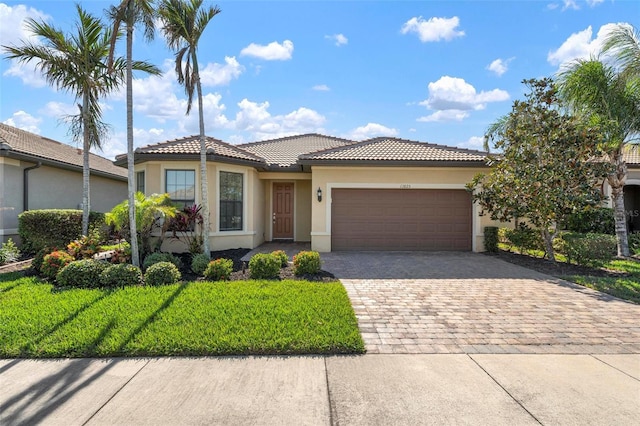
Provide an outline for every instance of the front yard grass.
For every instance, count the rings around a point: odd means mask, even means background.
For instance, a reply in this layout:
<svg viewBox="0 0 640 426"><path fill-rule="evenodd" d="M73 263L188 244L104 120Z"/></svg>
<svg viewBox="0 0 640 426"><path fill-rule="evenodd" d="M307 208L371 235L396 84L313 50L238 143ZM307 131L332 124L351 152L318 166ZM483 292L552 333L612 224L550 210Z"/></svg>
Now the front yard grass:
<svg viewBox="0 0 640 426"><path fill-rule="evenodd" d="M611 276L570 275L561 278L577 283L586 287L612 295L616 297L634 302L640 304L640 262L635 260L621 259L616 259L605 264L603 268L607 270L619 272L625 274L619 277Z"/></svg>
<svg viewBox="0 0 640 426"><path fill-rule="evenodd" d="M195 282L157 287L129 287L118 289L80 289L58 290L34 277L25 277L20 273L0 274L0 357L57 357L235 355L262 354L313 354L364 353L364 347L355 316L344 287L339 282L325 283L286 280L282 281Z"/></svg>

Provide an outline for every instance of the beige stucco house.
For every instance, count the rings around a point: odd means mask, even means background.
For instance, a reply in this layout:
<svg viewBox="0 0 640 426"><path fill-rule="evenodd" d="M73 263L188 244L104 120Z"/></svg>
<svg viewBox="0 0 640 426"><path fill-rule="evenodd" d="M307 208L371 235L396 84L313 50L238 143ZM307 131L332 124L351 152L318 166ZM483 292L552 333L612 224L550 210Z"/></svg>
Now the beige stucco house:
<svg viewBox="0 0 640 426"><path fill-rule="evenodd" d="M483 228L494 223L486 216L481 216L464 186L478 173L488 171L484 152L393 138L377 138L360 142L315 134L308 134L234 146L208 136L208 177L211 227L209 234L211 249L253 248L266 241L283 240L310 242L312 249L324 252L339 250L483 250ZM178 203L200 203L199 143L197 135L184 138L138 148L135 154L136 186L146 194L167 192ZM179 242L167 239L162 250L180 251ZM126 155L116 158L116 165L126 166Z"/></svg>
<svg viewBox="0 0 640 426"><path fill-rule="evenodd" d="M46 209L76 209L81 207L82 199L82 151L71 146L10 126L0 123L0 243L10 238L18 242L18 215L25 210ZM117 166L107 159L91 153L90 160L91 210L106 212L127 197L127 170Z"/></svg>

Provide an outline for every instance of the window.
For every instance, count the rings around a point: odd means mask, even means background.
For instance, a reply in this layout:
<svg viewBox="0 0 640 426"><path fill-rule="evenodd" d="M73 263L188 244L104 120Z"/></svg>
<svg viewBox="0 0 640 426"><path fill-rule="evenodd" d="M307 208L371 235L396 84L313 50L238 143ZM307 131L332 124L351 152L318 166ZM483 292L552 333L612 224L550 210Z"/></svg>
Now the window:
<svg viewBox="0 0 640 426"><path fill-rule="evenodd" d="M145 172L141 171L136 173L136 192L140 192L144 194L145 194Z"/></svg>
<svg viewBox="0 0 640 426"><path fill-rule="evenodd" d="M165 190L169 195L172 201L179 206L195 205L195 170L166 170L165 177Z"/></svg>
<svg viewBox="0 0 640 426"><path fill-rule="evenodd" d="M239 230L243 230L243 174L239 173L224 172L220 172L220 231Z"/></svg>

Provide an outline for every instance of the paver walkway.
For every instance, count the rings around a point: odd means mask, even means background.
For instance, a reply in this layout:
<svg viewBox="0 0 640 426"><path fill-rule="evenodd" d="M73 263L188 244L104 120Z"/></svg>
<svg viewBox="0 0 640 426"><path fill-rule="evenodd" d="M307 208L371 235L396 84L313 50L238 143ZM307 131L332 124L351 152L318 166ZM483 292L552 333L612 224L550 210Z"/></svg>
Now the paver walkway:
<svg viewBox="0 0 640 426"><path fill-rule="evenodd" d="M331 272L342 281L352 302L368 353L504 353L609 354L640 353L640 306L485 255L472 253L364 252L323 253L323 269Z"/></svg>

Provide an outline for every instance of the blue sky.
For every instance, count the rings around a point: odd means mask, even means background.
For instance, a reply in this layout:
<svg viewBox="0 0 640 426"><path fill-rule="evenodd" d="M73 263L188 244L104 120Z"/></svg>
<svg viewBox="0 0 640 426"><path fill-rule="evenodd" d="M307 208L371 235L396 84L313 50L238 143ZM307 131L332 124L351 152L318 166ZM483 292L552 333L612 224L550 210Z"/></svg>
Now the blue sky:
<svg viewBox="0 0 640 426"><path fill-rule="evenodd" d="M640 2L633 0L551 0L545 1L226 1L204 3L218 5L223 11L211 21L202 38L199 53L205 103L206 134L231 143L250 142L294 134L315 132L358 140L379 136L392 136L453 146L481 148L484 129L499 117L509 112L513 101L524 97L523 79L553 76L564 63L598 52L603 35L612 24L623 22L640 25ZM198 133L196 108L186 117L186 98L175 78L172 55L159 31L154 42L147 44L138 36L134 44L134 58L155 63L164 73L160 78L138 75L134 85L134 122L136 147ZM20 66L3 58L0 62L0 121L73 145L61 116L75 112L73 95L51 89L31 66ZM17 44L29 37L21 22L27 17L42 19L65 31L72 31L76 15L72 1L0 2L0 45ZM111 158L127 149L124 90L104 100L105 121L112 126L101 155ZM100 16L113 1L80 1L87 11ZM123 43L118 51L124 55Z"/></svg>

